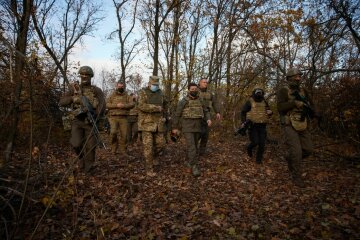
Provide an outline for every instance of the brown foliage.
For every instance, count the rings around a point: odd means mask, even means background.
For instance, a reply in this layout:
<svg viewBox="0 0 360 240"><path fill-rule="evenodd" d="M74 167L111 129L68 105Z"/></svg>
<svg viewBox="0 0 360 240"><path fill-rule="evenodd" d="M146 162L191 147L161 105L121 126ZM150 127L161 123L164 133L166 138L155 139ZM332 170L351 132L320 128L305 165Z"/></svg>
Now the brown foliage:
<svg viewBox="0 0 360 240"><path fill-rule="evenodd" d="M186 147L183 142L168 145L166 153L161 159L161 164L157 171L157 176L151 178L145 177L144 163L141 145L130 146L130 152L135 158L126 165L125 160L111 154L106 150L99 150L97 168L89 175L69 172L71 160L75 157L70 151L70 147L63 148L56 146L37 152L37 160L42 168L33 170L33 177L30 184L35 191L31 195L38 203L32 203L26 214L22 231L25 236L30 236L44 211L46 206L50 207L35 234L35 239L96 239L208 239L214 237L220 239L299 239L305 237L311 239L354 239L359 238L358 226L360 217L358 195L358 172L353 164L342 162L332 156L319 158L318 154L304 162L305 175L307 187L300 189L292 185L281 150L278 145L268 145L264 164L260 166L246 156L244 151L246 140L241 138L226 137L221 143L214 140L210 144L211 152L200 160L202 175L196 180L184 164ZM17 155L18 161L23 161L24 155ZM57 188L58 183L64 177L65 181ZM316 145L324 141L317 138ZM41 172L43 178L35 178ZM16 209L16 202L10 202ZM10 186L16 186L15 182L11 182Z"/></svg>
<svg viewBox="0 0 360 240"><path fill-rule="evenodd" d="M317 103L320 114L323 116L323 125L324 129L329 136L345 139L351 138L360 145L360 95L358 94L360 90L360 86L356 77L343 77L336 81L330 82L325 84L314 92L315 102Z"/></svg>

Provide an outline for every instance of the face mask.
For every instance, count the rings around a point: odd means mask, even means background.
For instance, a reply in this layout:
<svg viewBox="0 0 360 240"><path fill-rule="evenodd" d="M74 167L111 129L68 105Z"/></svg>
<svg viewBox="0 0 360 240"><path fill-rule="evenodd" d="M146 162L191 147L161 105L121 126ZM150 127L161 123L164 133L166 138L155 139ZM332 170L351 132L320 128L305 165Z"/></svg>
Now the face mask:
<svg viewBox="0 0 360 240"><path fill-rule="evenodd" d="M157 85L151 85L150 88L151 91L154 92L158 91L159 90L159 86Z"/></svg>
<svg viewBox="0 0 360 240"><path fill-rule="evenodd" d="M289 83L288 83L290 88L293 89L299 89L300 87L300 81L289 81Z"/></svg>
<svg viewBox="0 0 360 240"><path fill-rule="evenodd" d="M263 95L261 94L255 94L254 98L257 100L262 100L263 99Z"/></svg>
<svg viewBox="0 0 360 240"><path fill-rule="evenodd" d="M199 93L198 91L190 91L189 93L191 97L196 98L198 97Z"/></svg>
<svg viewBox="0 0 360 240"><path fill-rule="evenodd" d="M117 88L117 90L119 93L123 93L124 92L124 88Z"/></svg>

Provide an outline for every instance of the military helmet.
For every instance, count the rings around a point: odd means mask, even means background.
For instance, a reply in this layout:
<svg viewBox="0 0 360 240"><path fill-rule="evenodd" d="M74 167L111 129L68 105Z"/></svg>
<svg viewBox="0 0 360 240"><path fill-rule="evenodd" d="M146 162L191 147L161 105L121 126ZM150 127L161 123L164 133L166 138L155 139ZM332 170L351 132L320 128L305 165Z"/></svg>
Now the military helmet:
<svg viewBox="0 0 360 240"><path fill-rule="evenodd" d="M298 75L303 75L303 73L297 68L291 68L287 70L286 76L287 78L292 77Z"/></svg>
<svg viewBox="0 0 360 240"><path fill-rule="evenodd" d="M81 66L78 72L80 75L88 75L92 77L94 76L94 73L91 67L87 66Z"/></svg>

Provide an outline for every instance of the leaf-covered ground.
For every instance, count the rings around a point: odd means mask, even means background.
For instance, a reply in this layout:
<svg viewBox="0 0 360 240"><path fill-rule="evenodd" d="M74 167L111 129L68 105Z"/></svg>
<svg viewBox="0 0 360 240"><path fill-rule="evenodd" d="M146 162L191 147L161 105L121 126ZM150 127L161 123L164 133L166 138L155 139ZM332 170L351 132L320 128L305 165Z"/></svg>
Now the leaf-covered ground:
<svg viewBox="0 0 360 240"><path fill-rule="evenodd" d="M35 163L41 171L43 177L39 177L37 184L32 186L32 198L39 201L26 211L30 216L26 221L22 229L26 237L33 234L33 239L360 239L360 209L359 164L331 157L327 157L319 151L304 162L306 188L298 188L291 183L280 145L274 144L267 144L264 164L259 165L247 157L244 150L248 139L230 136L220 141L211 140L209 146L210 152L200 160L202 175L198 178L194 178L185 164L186 147L183 141L169 144L157 170L157 177L145 177L141 143L128 148L135 158L127 162L111 154L109 150L100 149L97 153L98 159L96 169L89 175L78 173L73 174L69 169L70 163L74 156L69 147L52 147ZM51 203L53 193L55 202ZM40 221L42 213L45 217Z"/></svg>

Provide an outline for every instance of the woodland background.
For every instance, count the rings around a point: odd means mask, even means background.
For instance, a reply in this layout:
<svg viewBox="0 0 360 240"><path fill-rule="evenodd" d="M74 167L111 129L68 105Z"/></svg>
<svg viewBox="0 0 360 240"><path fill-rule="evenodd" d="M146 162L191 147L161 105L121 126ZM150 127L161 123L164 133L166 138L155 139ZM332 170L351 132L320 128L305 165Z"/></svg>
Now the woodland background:
<svg viewBox="0 0 360 240"><path fill-rule="evenodd" d="M321 166L341 168L317 177L329 181L335 181L333 191L341 196L339 201L344 201L341 186L351 187L351 198L345 200L349 207L344 221L359 223L359 190L356 186L359 180L360 110L360 60L360 2L347 0L288 1L274 0L262 1L196 0L190 1L180 0L166 1L154 0L110 1L68 0L62 1L44 0L3 1L0 10L0 135L1 167L0 172L1 234L8 238L17 237L21 234L33 238L80 238L79 232L91 232L86 238L104 237L114 230L122 238L133 236L144 238L159 236L170 238L212 236L216 229L209 227L196 235L196 223L185 228L164 226L162 211L151 222L161 222L160 227L152 229L149 224L136 222L128 229L117 226L107 226L107 232L100 232L105 228L94 220L96 214L93 210L90 217L94 226L78 225L77 210L68 208L83 201L84 195L76 195L74 189L65 184L79 184L87 178L60 178L67 170L64 158L73 159L68 143L68 134L62 130L61 118L63 113L58 106L58 101L70 82L78 78L71 70L79 68L79 63L72 61L72 50L81 44L85 37L95 34L103 20L102 4L112 4L118 20L115 29L108 37L119 41L118 69L101 71L101 87L107 95L117 79L125 79L129 90L135 92L147 82L132 65L136 55L144 50L152 60L153 75L161 76L162 88L173 109L189 82L196 81L201 77L208 77L211 88L221 101L223 120L213 131L213 148L222 149L230 154L227 159L219 156L224 166L204 165L215 171L204 174L214 180L210 186L224 183L210 174L217 172L230 174L231 180L236 182L240 173L231 174L225 166L233 166L234 151L227 146L233 146L233 129L238 126L238 111L255 86L263 87L273 110L276 111L274 94L280 85L284 83L286 70L291 67L299 67L304 73L304 85L309 89L322 116L321 128L315 127L313 132L317 137L318 146L317 159L328 159L330 166L323 162ZM260 223L247 219L254 224L229 226L224 223L229 209L219 210L213 202L198 200L204 204L189 209L191 215L201 209L208 211L203 217L210 217L216 212L215 225L222 228L228 238L277 236L281 239L294 235L301 236L309 227L301 223L296 227L279 225L275 229L262 228ZM122 171L126 174L135 173L126 179L108 179L113 182L119 181L124 191L130 194L120 200L134 215L144 217L138 202L139 194L148 192L140 183L143 179L137 179L136 170ZM307 236L317 238L358 237L356 224L349 227L348 233L344 233L337 228L333 229L323 221L319 225L309 224L316 234ZM73 223L53 224L50 214L73 214ZM276 116L271 132L274 139L281 140ZM69 234L60 236L56 226L68 226ZM309 219L317 219L321 215L315 210L307 210ZM247 190L252 193L266 191L261 184ZM330 212L335 209L321 203L320 212ZM350 178L329 178L336 173L345 173ZM102 159L109 159L109 167L114 159L102 151ZM271 176L273 170L265 168L263 174ZM140 154L134 165L141 168ZM89 189L83 186L82 191L87 197ZM269 156L269 167L276 157ZM249 165L249 171L256 171L255 166ZM39 215L30 222L28 216L34 216ZM245 144L245 139L240 139L239 145ZM280 152L280 148L274 147L274 152ZM192 189L191 194L197 193L198 189ZM190 184L191 179L185 179L186 184ZM153 195L158 196L158 192L154 189ZM134 34L135 29L143 34ZM57 198L57 204L50 203ZM142 228L133 227L138 223ZM316 229L320 225L326 229ZM339 235L329 235L332 231ZM173 230L164 232L164 228ZM239 228L245 230L239 234Z"/></svg>

